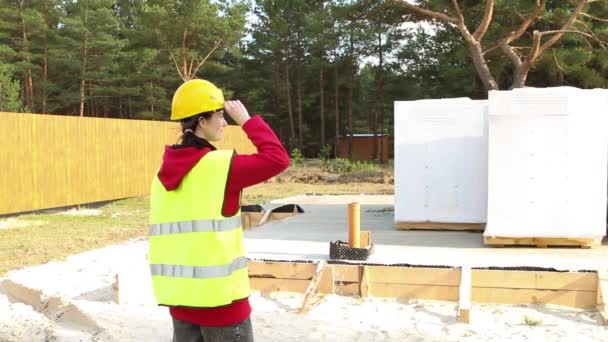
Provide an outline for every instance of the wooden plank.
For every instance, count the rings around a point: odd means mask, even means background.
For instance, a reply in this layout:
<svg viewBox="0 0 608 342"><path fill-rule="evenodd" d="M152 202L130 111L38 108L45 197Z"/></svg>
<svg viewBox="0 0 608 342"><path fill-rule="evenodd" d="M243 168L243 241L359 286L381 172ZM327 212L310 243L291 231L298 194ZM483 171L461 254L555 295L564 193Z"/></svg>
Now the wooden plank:
<svg viewBox="0 0 608 342"><path fill-rule="evenodd" d="M369 278L371 283L407 284L429 285L450 286L460 286L460 270L456 269L440 268L405 267L375 266L369 268Z"/></svg>
<svg viewBox="0 0 608 342"><path fill-rule="evenodd" d="M310 282L309 280L282 279L268 278L250 278L250 285L251 289L266 292L284 291L295 292L299 292L301 293L305 292Z"/></svg>
<svg viewBox="0 0 608 342"><path fill-rule="evenodd" d="M571 307L587 309L596 307L597 296L596 291L574 291L552 290L517 289L495 288L485 288L473 287L472 294L472 301L482 303L513 304L550 304L567 306Z"/></svg>
<svg viewBox="0 0 608 342"><path fill-rule="evenodd" d="M461 280L459 290L459 298L458 317L458 321L464 323L470 323L471 297L471 268L467 266L463 266L461 273Z"/></svg>
<svg viewBox="0 0 608 342"><path fill-rule="evenodd" d="M345 282L359 282L358 271L358 265L331 265L334 269L334 280L336 283Z"/></svg>
<svg viewBox="0 0 608 342"><path fill-rule="evenodd" d="M506 245L525 245L546 247L549 246L576 246L586 248L601 247L601 238L574 238L552 237L504 237L484 236L484 244L489 245L503 246Z"/></svg>
<svg viewBox="0 0 608 342"><path fill-rule="evenodd" d="M571 290L596 291L597 287L597 277L595 273L573 272L557 272L533 271L496 270L472 270L472 287L502 288L536 289L559 290Z"/></svg>
<svg viewBox="0 0 608 342"><path fill-rule="evenodd" d="M370 287L369 278L368 273L369 275L369 266L360 266L359 273L360 271L360 279L359 283L360 285L359 289L360 295L363 299L369 296L369 291Z"/></svg>
<svg viewBox="0 0 608 342"><path fill-rule="evenodd" d="M383 297L393 297L401 299L425 299L434 300L457 301L459 296L459 286L441 286L421 285L399 284L373 283L369 292L370 296Z"/></svg>
<svg viewBox="0 0 608 342"><path fill-rule="evenodd" d="M280 262L248 261L249 277L264 278L297 279L307 280L312 279L314 274L316 265L311 263Z"/></svg>
<svg viewBox="0 0 608 342"><path fill-rule="evenodd" d="M114 291L115 294L114 299L115 303L120 304L120 300L119 283L119 276L117 272L115 275L115 279L114 283L112 287Z"/></svg>
<svg viewBox="0 0 608 342"><path fill-rule="evenodd" d="M401 221L395 223L395 228L398 230L444 230L467 231L483 231L485 228L485 223L460 223L438 222L407 222Z"/></svg>
<svg viewBox="0 0 608 342"><path fill-rule="evenodd" d="M263 213L259 221L258 220L258 225L260 226L266 223L268 220L271 213L271 211L267 211Z"/></svg>
<svg viewBox="0 0 608 342"><path fill-rule="evenodd" d="M305 295L302 304L300 308L299 313L303 313L307 312L308 308L308 304L310 300L314 295L317 291L318 285L321 278L321 275L326 266L326 261L320 261L316 267L315 273L310 282L305 292Z"/></svg>
<svg viewBox="0 0 608 342"><path fill-rule="evenodd" d="M355 282L351 283L335 283L334 287L335 295L352 296L359 296L360 294L360 289L359 284L358 282Z"/></svg>
<svg viewBox="0 0 608 342"><path fill-rule="evenodd" d="M511 304L526 304L537 303L561 305L579 308L594 308L604 301L598 275L594 273L586 273L486 270L471 270L471 302ZM461 293L461 277L458 269L442 269L380 266L330 265L320 273L318 292L352 296L369 296L457 301L464 297ZM251 285L253 289L264 291L284 291L305 292L315 272L316 264L283 262L262 262L250 261ZM420 284L404 283L412 281Z"/></svg>
<svg viewBox="0 0 608 342"><path fill-rule="evenodd" d="M598 280L597 281L598 286L597 287L596 308L600 314L602 318L604 325L608 325L608 271L598 271L597 276Z"/></svg>
<svg viewBox="0 0 608 342"><path fill-rule="evenodd" d="M267 222L280 220L296 215L300 214L298 213L277 213L271 212L268 219L267 218Z"/></svg>
<svg viewBox="0 0 608 342"><path fill-rule="evenodd" d="M242 212L241 214L241 218L242 224L245 229L258 226L258 224L263 214L264 213L252 212Z"/></svg>
<svg viewBox="0 0 608 342"><path fill-rule="evenodd" d="M360 231L360 244L361 248L365 248L369 246L372 242L371 237L371 231Z"/></svg>
<svg viewBox="0 0 608 342"><path fill-rule="evenodd" d="M332 294L335 292L334 283L334 267L329 266L331 267L325 267L325 268L322 273L321 278L319 285L318 291L321 293L327 293Z"/></svg>

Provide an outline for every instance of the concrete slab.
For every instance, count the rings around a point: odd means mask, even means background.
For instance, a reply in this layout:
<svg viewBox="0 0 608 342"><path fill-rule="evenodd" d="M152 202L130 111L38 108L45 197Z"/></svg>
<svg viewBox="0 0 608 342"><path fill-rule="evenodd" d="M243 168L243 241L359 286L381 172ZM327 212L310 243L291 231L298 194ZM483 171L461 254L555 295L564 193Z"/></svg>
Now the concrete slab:
<svg viewBox="0 0 608 342"><path fill-rule="evenodd" d="M572 271L608 269L608 247L605 242L601 247L591 249L569 248L550 248L546 249L519 247L496 248L483 245L483 233L451 231L403 231L394 229L394 215L393 206L389 204L361 204L361 230L370 230L375 247L374 253L365 263L374 264L460 267L466 265L473 267L522 268L526 267ZM245 232L247 250L249 259L284 261L312 261L329 259L329 242L338 240L347 241L348 236L346 200L344 204L311 204L294 202L304 209L305 213L279 221L270 222L260 227ZM349 201L358 199L352 196Z"/></svg>

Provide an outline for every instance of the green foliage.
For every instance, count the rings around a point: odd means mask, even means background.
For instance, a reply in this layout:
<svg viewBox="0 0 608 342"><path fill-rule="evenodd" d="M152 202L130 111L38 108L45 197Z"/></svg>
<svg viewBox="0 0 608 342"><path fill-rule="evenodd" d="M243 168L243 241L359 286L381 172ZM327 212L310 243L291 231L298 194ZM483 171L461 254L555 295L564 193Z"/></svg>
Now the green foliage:
<svg viewBox="0 0 608 342"><path fill-rule="evenodd" d="M319 156L329 168L350 170L357 167L343 161L330 161L331 150L324 145L338 135L379 132L393 134L393 102L429 98L470 97L483 99L487 95L479 81L470 58L470 52L457 28L435 21L431 24L413 25L427 18L409 12L389 1L293 0L216 1L212 0L44 0L23 2L23 8L11 0L0 0L0 61L11 68L9 74L2 73L2 85L10 84L12 101L22 101L28 74L32 75L34 94L33 111L57 114L78 114L83 82L85 115L168 120L173 92L182 82L183 73L210 80L224 90L226 99L241 99L252 114L261 113L291 152L296 147L303 158ZM594 0L584 9L587 15L578 18L575 28L589 35L567 33L535 63L528 77L528 85L540 87L566 85L578 87L608 87L608 49L600 42L608 42L608 22L593 18L608 18L608 2ZM497 1L492 23L482 41L483 50L488 50L521 23L521 16L531 12L534 1ZM556 30L575 6L575 1L547 1L546 12L513 44L522 55L530 51L532 30ZM499 47L485 53L492 73L502 89L508 88L513 78L513 63ZM484 12L485 1L459 1L468 28L473 32ZM422 0L417 2L421 6L453 16L452 2L444 0ZM197 71L197 67L217 42L222 42ZM256 18L246 25L244 20L249 16Z"/></svg>
<svg viewBox="0 0 608 342"><path fill-rule="evenodd" d="M319 157L321 161L321 168L325 170L329 169L329 165L331 156L333 149L332 145L327 144L326 145L322 147L319 153Z"/></svg>
<svg viewBox="0 0 608 342"><path fill-rule="evenodd" d="M412 81L408 88L407 99L444 98L470 96L476 97L475 94L483 93L483 87L477 80L475 69L469 60L467 47L463 42L453 38L459 34L455 29L447 25L436 25L434 32L420 28L411 31L406 35L407 40L400 50L398 55L404 66L409 72L404 76Z"/></svg>
<svg viewBox="0 0 608 342"><path fill-rule="evenodd" d="M334 158L322 163L322 169L329 172L340 174L346 174L354 172L363 171L371 171L377 169L379 166L372 162L360 161L352 161L348 159L338 158Z"/></svg>
<svg viewBox="0 0 608 342"><path fill-rule="evenodd" d="M293 148L290 154L292 162L296 165L301 164L303 160L303 156L301 150L297 148Z"/></svg>
<svg viewBox="0 0 608 342"><path fill-rule="evenodd" d="M0 112L19 112L23 111L23 107L19 99L19 82L13 78L10 66L5 64L0 63Z"/></svg>
<svg viewBox="0 0 608 342"><path fill-rule="evenodd" d="M331 145L327 144L326 145L322 147L319 153L319 157L323 163L329 160L333 151L333 147Z"/></svg>
<svg viewBox="0 0 608 342"><path fill-rule="evenodd" d="M347 159L337 158L334 159L334 160L326 165L328 171L334 172L340 174L351 172L353 168L353 162Z"/></svg>

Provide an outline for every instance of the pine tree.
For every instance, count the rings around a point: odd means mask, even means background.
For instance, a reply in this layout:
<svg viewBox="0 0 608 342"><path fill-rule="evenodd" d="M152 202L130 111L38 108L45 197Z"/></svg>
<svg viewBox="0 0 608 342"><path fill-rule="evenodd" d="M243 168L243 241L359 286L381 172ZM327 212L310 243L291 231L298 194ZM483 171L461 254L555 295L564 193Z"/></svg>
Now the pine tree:
<svg viewBox="0 0 608 342"><path fill-rule="evenodd" d="M72 70L73 75L78 75L78 112L80 116L84 116L86 111L88 115L97 116L104 113L103 107L107 107L106 100L111 96L105 88L111 83L111 75L118 74L115 61L123 43L115 37L115 31L118 25L112 11L112 0L81 0L75 3L66 3L66 12L65 23L62 28L63 34L61 38L63 42L65 54L62 59L61 63ZM72 91L67 98L73 103L76 98Z"/></svg>
<svg viewBox="0 0 608 342"><path fill-rule="evenodd" d="M20 88L18 80L15 80L12 75L12 71L10 66L5 64L0 63L0 112L19 112L23 111L23 107L19 98L19 90Z"/></svg>

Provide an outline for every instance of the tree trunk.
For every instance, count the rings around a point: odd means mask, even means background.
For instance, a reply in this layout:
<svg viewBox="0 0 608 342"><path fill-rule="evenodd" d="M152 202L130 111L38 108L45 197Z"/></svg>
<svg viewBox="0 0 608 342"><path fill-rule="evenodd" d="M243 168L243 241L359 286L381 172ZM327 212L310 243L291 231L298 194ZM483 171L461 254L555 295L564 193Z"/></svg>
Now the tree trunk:
<svg viewBox="0 0 608 342"><path fill-rule="evenodd" d="M152 121L156 120L155 119L155 111L154 102L153 87L152 82L149 82L148 90L149 89L150 89L149 98L150 106L150 110L152 117Z"/></svg>
<svg viewBox="0 0 608 342"><path fill-rule="evenodd" d="M33 113L35 111L34 98L34 92L33 81L32 72L31 68L28 68L27 72L29 93L28 98L29 98L28 105L29 110ZM29 63L31 60L29 56L27 57Z"/></svg>
<svg viewBox="0 0 608 342"><path fill-rule="evenodd" d="M300 59L297 64L297 73L296 71L297 82L296 86L297 92L297 98L298 120L298 146L300 150L303 150L303 129L302 106L302 97L301 82L302 84L301 75L301 71L302 67Z"/></svg>
<svg viewBox="0 0 608 342"><path fill-rule="evenodd" d="M88 32L86 29L88 18L88 5L85 9L84 25L85 29L83 35L83 54L81 75L80 90L80 117L84 116L84 110L85 88L85 75L87 66L88 40Z"/></svg>
<svg viewBox="0 0 608 342"><path fill-rule="evenodd" d="M43 76L42 99L42 113L47 113L48 84L47 86L48 78L48 40L47 31L45 31L44 41L44 45L43 68Z"/></svg>
<svg viewBox="0 0 608 342"><path fill-rule="evenodd" d="M49 49L48 38L48 31L50 28L50 24L45 20L46 26L44 30L44 44L43 67L43 74L42 97L41 101L42 103L42 112L43 114L47 113L48 89L48 53ZM44 8L45 18L48 18L45 16L49 15L49 11L48 2L44 0Z"/></svg>
<svg viewBox="0 0 608 342"><path fill-rule="evenodd" d="M274 65L274 74L273 72L274 80L274 94L273 98L275 115L279 116L280 112L280 66L277 62Z"/></svg>
<svg viewBox="0 0 608 342"><path fill-rule="evenodd" d="M382 40L382 34L378 33L379 64L376 77L376 87L375 102L374 115L372 123L372 131L374 135L373 144L373 153L372 158L376 160L381 159L381 153L378 152L378 142L379 138L377 130L377 124L381 109L382 101L383 81L383 65Z"/></svg>
<svg viewBox="0 0 608 342"><path fill-rule="evenodd" d="M294 119L293 114L291 100L291 95L289 73L289 65L287 62L285 66L286 81L287 99L288 114L289 118L290 128L290 148L294 148L291 146L296 138Z"/></svg>
<svg viewBox="0 0 608 342"><path fill-rule="evenodd" d="M89 108L88 113L89 111L89 116L92 116L97 117L98 115L95 101L93 95L93 84L92 80L89 80L88 84L89 102Z"/></svg>
<svg viewBox="0 0 608 342"><path fill-rule="evenodd" d="M458 28L468 46L473 63L479 77L486 91L495 90L499 89L498 85L491 73L484 55L480 42L475 39L475 38L468 30L464 25L464 23L460 23Z"/></svg>
<svg viewBox="0 0 608 342"><path fill-rule="evenodd" d="M352 153L353 131L353 98L354 76L354 47L353 36L351 32L350 39L350 47L349 70L348 98L348 129L349 133L348 140L348 156L349 160L352 160Z"/></svg>
<svg viewBox="0 0 608 342"><path fill-rule="evenodd" d="M380 116L380 128L379 151L380 157L378 158L382 162L388 162L388 160L384 160L384 153L383 155L384 147L384 117L385 113L384 109L382 105L383 91L384 78L383 67L383 57L381 45L381 41L380 40L379 61L379 70L380 74L378 79L376 92L377 98L379 104L376 116L376 121ZM375 145L374 149L376 150L378 143L378 137L375 137ZM373 133L376 134L376 132Z"/></svg>
<svg viewBox="0 0 608 342"><path fill-rule="evenodd" d="M28 108L30 112L34 112L34 105L33 84L32 71L30 65L31 61L31 57L29 53L29 46L27 32L27 28L25 18L25 7L26 5L25 0L18 0L19 8L19 13L21 21L23 49L23 60L26 65L26 69L23 76L24 77L23 82L24 87L23 88L23 97L24 103Z"/></svg>
<svg viewBox="0 0 608 342"><path fill-rule="evenodd" d="M526 86L527 78L528 74L531 69L531 65L527 63L521 63L523 64L516 66L513 75L514 77L512 82L511 89L518 88L523 88Z"/></svg>
<svg viewBox="0 0 608 342"><path fill-rule="evenodd" d="M380 139L380 151L384 151L384 140L385 142L384 135L384 116L385 114L383 109L380 113L380 127L381 125L380 134L382 135L382 139ZM387 160L382 161L384 162L388 162L388 158Z"/></svg>
<svg viewBox="0 0 608 342"><path fill-rule="evenodd" d="M326 142L325 137L325 111L324 88L324 70L323 59L321 59L321 64L319 76L320 101L320 122L321 130L320 134L321 144L321 148L325 147Z"/></svg>
<svg viewBox="0 0 608 342"><path fill-rule="evenodd" d="M187 65L186 43L187 41L187 30L185 27L182 33L182 63L183 71L182 75L184 76L184 82L189 80L190 79L188 74Z"/></svg>
<svg viewBox="0 0 608 342"><path fill-rule="evenodd" d="M334 88L335 108L335 139L334 154L337 159L338 156L339 134L340 122L339 99L339 83L338 64L336 59L334 68L335 90Z"/></svg>
<svg viewBox="0 0 608 342"><path fill-rule="evenodd" d="M334 59L334 83L335 115L335 124L334 157L338 159L338 154L340 126L339 96L339 77L338 68L339 64L338 59L338 44L339 46L338 34L336 31L336 24L332 24L332 28L333 46L332 44Z"/></svg>

